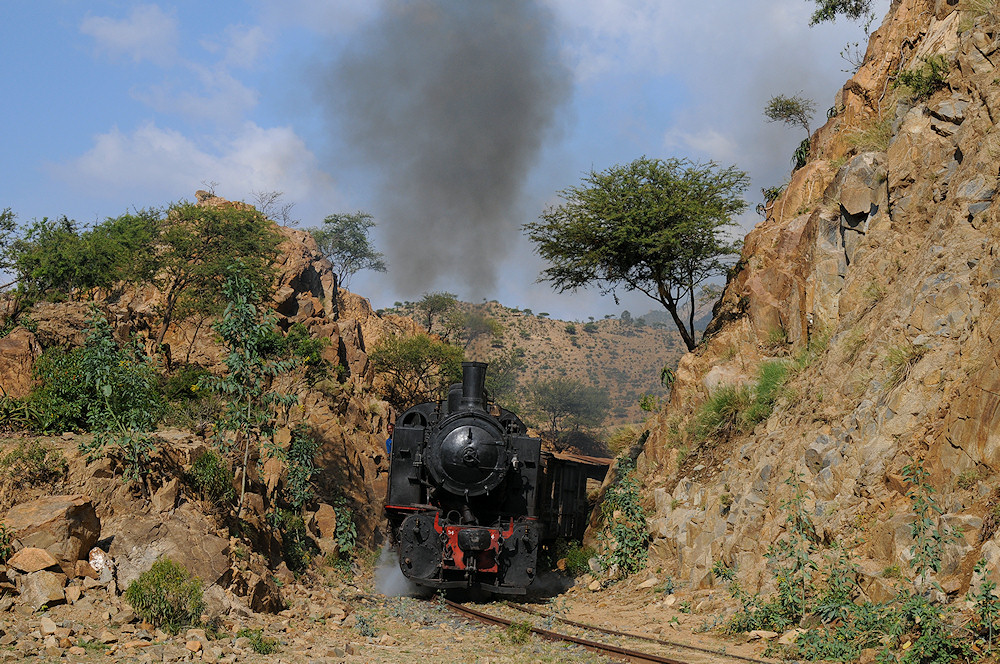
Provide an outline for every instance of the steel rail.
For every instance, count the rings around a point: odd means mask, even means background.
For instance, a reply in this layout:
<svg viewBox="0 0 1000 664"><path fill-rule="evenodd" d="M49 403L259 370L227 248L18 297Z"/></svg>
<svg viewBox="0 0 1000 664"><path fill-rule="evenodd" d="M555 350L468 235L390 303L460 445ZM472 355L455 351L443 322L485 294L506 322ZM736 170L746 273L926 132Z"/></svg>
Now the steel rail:
<svg viewBox="0 0 1000 664"><path fill-rule="evenodd" d="M516 610L546 618L552 618L562 623L579 628L604 633L611 635L636 639L674 647L688 649L711 655L737 659L755 664L774 664L767 661L719 651L654 637L614 630L577 622L519 604L507 601L506 605Z"/></svg>
<svg viewBox="0 0 1000 664"><path fill-rule="evenodd" d="M688 664L687 662L653 654L641 652L609 644L602 643L531 626L530 631L548 640L574 643L594 652L630 662L641 664L647 663L662 664ZM444 603L455 612L472 618L489 625L500 625L509 626L513 621L485 613L450 600L445 599Z"/></svg>

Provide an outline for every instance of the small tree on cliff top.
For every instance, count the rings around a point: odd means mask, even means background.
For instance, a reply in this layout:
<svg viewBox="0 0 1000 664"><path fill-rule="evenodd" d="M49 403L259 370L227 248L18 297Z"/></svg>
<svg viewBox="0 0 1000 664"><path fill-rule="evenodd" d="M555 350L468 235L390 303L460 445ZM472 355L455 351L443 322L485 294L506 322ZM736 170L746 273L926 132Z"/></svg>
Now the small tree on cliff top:
<svg viewBox="0 0 1000 664"><path fill-rule="evenodd" d="M814 26L822 22L836 20L838 15L843 15L853 20L857 20L871 15L872 0L813 0L817 7L810 20L810 26Z"/></svg>
<svg viewBox="0 0 1000 664"><path fill-rule="evenodd" d="M359 211L354 213L329 215L324 219L322 228L309 229L321 252L330 259L337 274L339 286L346 288L351 277L359 271L367 269L385 273L387 269L383 253L377 252L369 236L370 230L376 225L371 214Z"/></svg>
<svg viewBox="0 0 1000 664"><path fill-rule="evenodd" d="M543 272L540 280L550 281L560 293L594 284L612 295L618 287L641 292L665 306L690 351L696 346L694 325L696 288L708 278L725 273L730 258L738 254L740 243L727 237L724 227L736 225L731 219L747 207L741 195L750 182L747 174L733 167L722 168L711 162L704 165L678 159L661 160L642 157L629 164L614 166L602 172L591 171L580 185L559 192L564 204L545 210L539 221L523 226L539 254L552 265ZM682 320L679 308L688 305L688 321Z"/></svg>

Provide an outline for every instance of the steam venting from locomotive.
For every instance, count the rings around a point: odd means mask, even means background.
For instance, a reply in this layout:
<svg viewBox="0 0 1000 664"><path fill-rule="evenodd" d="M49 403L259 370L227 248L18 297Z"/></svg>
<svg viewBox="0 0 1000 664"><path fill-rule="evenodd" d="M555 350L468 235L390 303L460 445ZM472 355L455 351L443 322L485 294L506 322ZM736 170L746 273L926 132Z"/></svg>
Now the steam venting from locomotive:
<svg viewBox="0 0 1000 664"><path fill-rule="evenodd" d="M376 220L384 237L393 279L403 292L417 294L445 278L458 277L473 290L487 289L495 282L496 268L519 224L518 204L524 180L554 126L557 109L568 99L570 74L559 58L551 12L535 0L415 0L389 3L378 19L363 30L324 77L321 102L331 111L337 127L359 159L378 173L381 183ZM442 238L447 238L447 256L442 255Z"/></svg>

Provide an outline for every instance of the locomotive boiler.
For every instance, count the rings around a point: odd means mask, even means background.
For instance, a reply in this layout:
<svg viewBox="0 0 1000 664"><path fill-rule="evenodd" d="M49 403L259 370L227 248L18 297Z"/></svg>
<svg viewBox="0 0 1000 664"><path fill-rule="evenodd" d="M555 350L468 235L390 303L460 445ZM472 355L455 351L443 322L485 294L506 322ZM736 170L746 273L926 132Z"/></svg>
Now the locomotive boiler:
<svg viewBox="0 0 1000 664"><path fill-rule="evenodd" d="M527 428L517 415L490 402L485 387L486 363L468 362L463 364L463 383L451 386L445 399L414 405L397 417L392 440L388 497L385 506L402 573L418 585L434 589L477 588L500 594L523 594L537 574L539 547L557 537L579 538L586 521L586 474L579 471L577 462L557 459L551 454L541 452L541 440L527 435Z"/></svg>

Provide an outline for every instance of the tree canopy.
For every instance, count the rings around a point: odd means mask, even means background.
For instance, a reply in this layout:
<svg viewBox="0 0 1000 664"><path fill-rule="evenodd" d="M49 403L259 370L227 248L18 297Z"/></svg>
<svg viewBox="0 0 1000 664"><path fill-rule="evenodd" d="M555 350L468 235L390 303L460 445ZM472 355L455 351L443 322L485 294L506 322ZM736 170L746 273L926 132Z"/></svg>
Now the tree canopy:
<svg viewBox="0 0 1000 664"><path fill-rule="evenodd" d="M461 382L464 349L433 338L425 333L412 336L402 337L388 336L378 343L368 355L375 371L385 379L384 388L386 398L395 406L403 408L434 398L437 391L455 382Z"/></svg>
<svg viewBox="0 0 1000 664"><path fill-rule="evenodd" d="M610 399L607 391L572 378L557 377L551 379L534 381L527 386L528 403L532 411L545 418L552 432L558 437L561 428L568 423L574 429L599 425L605 418L610 406Z"/></svg>
<svg viewBox="0 0 1000 664"><path fill-rule="evenodd" d="M422 298L417 304L416 307L425 314L426 326L428 333L432 332L433 325L436 319L440 320L446 317L449 312L457 307L458 302L457 295L446 291L425 293Z"/></svg>
<svg viewBox="0 0 1000 664"><path fill-rule="evenodd" d="M727 236L726 227L737 225L731 219L747 207L742 195L749 183L749 175L733 166L724 169L711 162L702 165L681 159L659 160L642 157L628 164L613 166L602 172L590 171L581 184L559 192L564 203L547 209L537 221L523 226L540 256L552 264L541 273L540 281L549 281L559 293L593 285L614 296L618 288L641 292L662 304L671 316L689 350L695 347L694 325L696 288L708 278L726 273L731 258L739 252L740 242ZM681 306L686 306L687 321L681 319Z"/></svg>
<svg viewBox="0 0 1000 664"><path fill-rule="evenodd" d="M338 284L346 288L351 277L359 271L367 269L385 273L387 269L383 254L376 251L369 235L370 231L375 225L371 214L359 211L347 214L338 213L326 217L321 228L309 229L321 252L331 260L338 278Z"/></svg>
<svg viewBox="0 0 1000 664"><path fill-rule="evenodd" d="M872 14L872 0L813 0L817 7L810 20L810 25L814 26L822 22L836 20L838 15L843 15L853 20L857 20Z"/></svg>
<svg viewBox="0 0 1000 664"><path fill-rule="evenodd" d="M815 111L815 105L813 101L800 95L787 96L780 94L770 98L764 110L764 114L770 122L781 122L787 124L801 126L809 134L809 124Z"/></svg>

